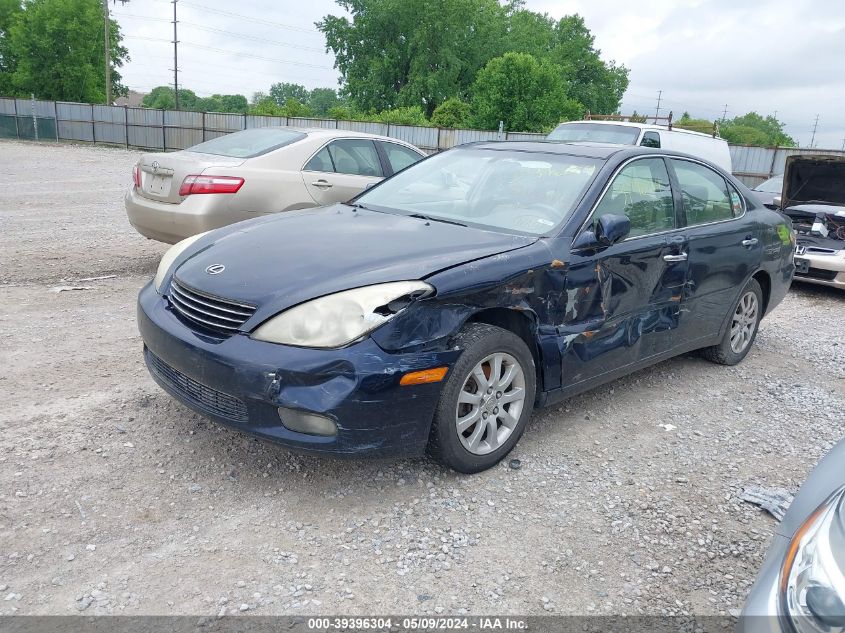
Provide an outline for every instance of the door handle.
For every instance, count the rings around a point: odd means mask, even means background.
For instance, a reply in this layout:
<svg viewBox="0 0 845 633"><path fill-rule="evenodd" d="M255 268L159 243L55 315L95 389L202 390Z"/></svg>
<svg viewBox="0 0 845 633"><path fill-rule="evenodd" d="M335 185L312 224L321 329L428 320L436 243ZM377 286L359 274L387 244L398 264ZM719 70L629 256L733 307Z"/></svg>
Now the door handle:
<svg viewBox="0 0 845 633"><path fill-rule="evenodd" d="M321 179L312 183L313 186L320 188L325 188L323 189L331 188L333 185L327 181L322 179Z"/></svg>
<svg viewBox="0 0 845 633"><path fill-rule="evenodd" d="M758 243L758 239L756 238L747 238L749 239L745 239L741 242L744 247L750 247L754 246Z"/></svg>
<svg viewBox="0 0 845 633"><path fill-rule="evenodd" d="M688 257L687 253L680 253L678 254L668 254L663 256L663 260L667 262L679 262L686 261Z"/></svg>

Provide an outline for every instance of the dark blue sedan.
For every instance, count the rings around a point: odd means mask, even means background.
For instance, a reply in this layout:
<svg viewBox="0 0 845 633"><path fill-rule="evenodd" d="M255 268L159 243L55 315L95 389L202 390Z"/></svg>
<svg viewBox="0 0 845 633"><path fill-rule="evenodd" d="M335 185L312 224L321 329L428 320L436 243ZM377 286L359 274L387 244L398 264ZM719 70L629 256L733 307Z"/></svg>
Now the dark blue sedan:
<svg viewBox="0 0 845 633"><path fill-rule="evenodd" d="M426 452L460 472L477 472L498 463L517 443L533 408L554 402L679 354L698 349L715 363L740 363L752 346L760 320L784 298L793 276L794 235L785 217L762 206L745 186L715 166L691 157L650 148L579 144L508 142L466 145L438 154L410 167L345 204L263 217L195 236L174 246L163 258L155 279L139 293L138 318L148 370L164 389L191 408L222 423L296 449L347 455L405 455Z"/></svg>

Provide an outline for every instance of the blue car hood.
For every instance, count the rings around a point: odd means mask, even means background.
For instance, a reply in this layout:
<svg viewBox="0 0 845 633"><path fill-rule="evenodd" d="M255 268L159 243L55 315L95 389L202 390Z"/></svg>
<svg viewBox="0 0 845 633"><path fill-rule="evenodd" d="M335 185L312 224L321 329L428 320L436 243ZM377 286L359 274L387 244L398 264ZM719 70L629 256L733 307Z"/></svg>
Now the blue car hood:
<svg viewBox="0 0 845 633"><path fill-rule="evenodd" d="M218 296L254 304L262 314L268 309L278 311L310 299L348 289L377 283L425 278L437 272L460 264L527 246L537 241L535 237L520 236L398 215L334 205L329 207L284 213L246 221L218 230L199 240L181 257L174 274L180 281L196 289ZM217 263L226 267L222 273L211 275L205 269Z"/></svg>

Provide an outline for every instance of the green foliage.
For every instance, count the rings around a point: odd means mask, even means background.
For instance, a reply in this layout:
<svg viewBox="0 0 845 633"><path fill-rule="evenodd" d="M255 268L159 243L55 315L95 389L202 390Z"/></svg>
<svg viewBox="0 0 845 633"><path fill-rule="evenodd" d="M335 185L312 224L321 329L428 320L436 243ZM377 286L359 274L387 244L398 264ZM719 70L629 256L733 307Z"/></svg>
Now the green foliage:
<svg viewBox="0 0 845 633"><path fill-rule="evenodd" d="M793 138L784 132L784 124L771 115L764 117L755 112L751 112L720 124L721 136L733 144L741 144L767 146L794 147L796 144Z"/></svg>
<svg viewBox="0 0 845 633"><path fill-rule="evenodd" d="M210 97L198 98L197 99L192 109L197 111L206 112L237 113L244 113L248 111L249 106L246 98L242 95L225 95L215 94Z"/></svg>
<svg viewBox="0 0 845 633"><path fill-rule="evenodd" d="M175 94L172 86L159 86L152 89L151 92L144 96L141 104L143 107L169 110L175 110ZM195 110L197 105L198 97L192 90L179 88L179 106L181 110Z"/></svg>
<svg viewBox="0 0 845 633"><path fill-rule="evenodd" d="M272 84L269 90L269 96L273 98L278 105L285 106L288 101L292 99L300 103L307 102L309 95L309 91L302 85L291 83L282 82Z"/></svg>
<svg viewBox="0 0 845 633"><path fill-rule="evenodd" d="M273 97L265 95L258 102L254 102L248 110L249 114L272 116L295 117L311 117L313 114L309 107L295 99L289 97L284 105L279 105Z"/></svg>
<svg viewBox="0 0 845 633"><path fill-rule="evenodd" d="M328 15L316 25L326 38L328 48L334 52L343 83L343 92L365 111L378 111L395 107L420 105L429 117L440 104L450 98L467 99L479 72L490 60L509 52L530 54L538 61L552 64L571 100L581 105L570 104L569 111L574 112L587 108L596 113L611 113L617 110L628 83L628 69L603 61L581 16L568 16L558 21L546 15L525 10L519 0L501 4L495 0L439 0L434 8L429 0L336 0L352 18Z"/></svg>
<svg viewBox="0 0 845 633"><path fill-rule="evenodd" d="M641 123L646 123L648 118L644 115L639 115L635 109L629 119L630 122Z"/></svg>
<svg viewBox="0 0 845 633"><path fill-rule="evenodd" d="M681 118L674 123L674 126L683 129L705 133L712 134L714 127L714 123L706 119L698 118L692 118L688 112L684 112Z"/></svg>
<svg viewBox="0 0 845 633"><path fill-rule="evenodd" d="M491 60L478 74L472 89L471 120L474 126L487 129L496 129L500 121L504 121L506 131L538 132L550 128L562 120L579 117L581 105L568 98L559 70L555 65L545 60L539 61L527 53L507 53L502 56Z"/></svg>
<svg viewBox="0 0 845 633"><path fill-rule="evenodd" d="M327 46L335 55L335 64L344 80L344 92L364 111L380 111L401 106L421 106L428 116L447 98L466 94L478 71L490 58L502 53L507 30L507 9L495 0L439 0L434 8L429 0L337 0L337 4L350 14L351 18L327 15L316 25L326 38Z"/></svg>
<svg viewBox="0 0 845 633"><path fill-rule="evenodd" d="M0 0L0 87L5 92L25 96L34 93L38 98L81 102L100 103L105 102L105 63L103 47L103 10L100 0L26 0L21 6L11 0ZM111 87L113 98L127 94L128 90L121 82L121 75L117 70L128 59L128 51L121 43L123 37L116 22L110 22Z"/></svg>
<svg viewBox="0 0 845 633"><path fill-rule="evenodd" d="M307 105L294 98L288 98L284 105L285 116L292 117L309 117L313 116L313 113Z"/></svg>
<svg viewBox="0 0 845 633"><path fill-rule="evenodd" d="M308 94L307 104L309 108L316 117L325 117L331 108L340 105L340 101L336 91L331 88L315 88Z"/></svg>
<svg viewBox="0 0 845 633"><path fill-rule="evenodd" d="M419 106L411 106L407 107L400 107L383 111L377 114L368 116L367 119L373 121L401 125L429 126L430 124L423 111Z"/></svg>
<svg viewBox="0 0 845 633"><path fill-rule="evenodd" d="M431 118L431 125L444 128L461 128L467 126L470 118L470 105L457 98L453 97L448 99L438 106L434 111Z"/></svg>

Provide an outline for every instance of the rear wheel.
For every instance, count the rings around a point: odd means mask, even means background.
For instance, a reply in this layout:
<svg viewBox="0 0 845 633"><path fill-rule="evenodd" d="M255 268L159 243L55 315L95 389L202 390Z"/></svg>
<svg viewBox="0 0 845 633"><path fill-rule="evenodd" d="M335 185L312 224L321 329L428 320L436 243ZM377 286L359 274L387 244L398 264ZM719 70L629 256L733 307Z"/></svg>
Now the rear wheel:
<svg viewBox="0 0 845 633"><path fill-rule="evenodd" d="M532 356L524 341L509 331L494 326L473 323L466 325L456 337L455 343L464 350L446 382L433 422L428 449L429 453L439 461L459 472L468 473L480 472L496 464L512 450L522 433L533 408L536 385L536 374Z"/></svg>
<svg viewBox="0 0 845 633"><path fill-rule="evenodd" d="M763 315L763 292L757 280L751 279L744 288L732 311L730 324L721 342L716 346L705 348L701 351L702 355L710 361L725 365L734 365L742 361L748 353L756 337L760 321Z"/></svg>

